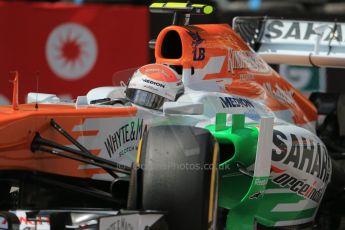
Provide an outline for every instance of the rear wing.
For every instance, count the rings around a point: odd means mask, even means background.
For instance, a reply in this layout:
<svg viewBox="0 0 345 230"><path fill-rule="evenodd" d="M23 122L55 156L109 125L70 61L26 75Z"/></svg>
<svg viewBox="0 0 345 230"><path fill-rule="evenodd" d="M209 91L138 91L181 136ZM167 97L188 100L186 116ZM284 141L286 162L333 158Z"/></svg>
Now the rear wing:
<svg viewBox="0 0 345 230"><path fill-rule="evenodd" d="M345 23L341 22L302 21L300 20L288 20L257 17L236 17L233 22L233 27L235 31L239 33L242 38L267 62L271 64L280 64L301 65L325 67L345 68Z"/></svg>

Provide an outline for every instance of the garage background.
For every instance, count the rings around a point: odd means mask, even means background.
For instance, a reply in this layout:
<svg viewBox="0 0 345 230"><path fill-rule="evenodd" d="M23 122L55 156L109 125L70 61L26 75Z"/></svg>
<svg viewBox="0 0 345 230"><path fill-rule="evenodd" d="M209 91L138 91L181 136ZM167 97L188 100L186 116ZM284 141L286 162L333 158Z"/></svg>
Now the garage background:
<svg viewBox="0 0 345 230"><path fill-rule="evenodd" d="M154 61L153 51L148 49L148 41L156 37L160 30L171 23L171 17L167 15L150 15L147 8L151 1L128 1L124 0L92 1L29 1L0 1L0 104L10 104L12 88L10 81L13 77L13 71L18 71L20 76L20 102L24 104L27 93L34 92L52 93L68 100L75 98L79 95L85 95L91 88L116 84L128 80L119 71L140 66ZM287 1L265 0L216 0L212 1L197 1L212 4L217 9L213 15L206 17L193 17L191 23L232 23L232 19L236 16L268 16L291 19L296 19L338 21L345 21L345 4L340 1L314 0L291 0ZM295 86L308 94L314 91L343 92L345 83L344 71L340 69L330 69L288 66L273 66L278 70Z"/></svg>

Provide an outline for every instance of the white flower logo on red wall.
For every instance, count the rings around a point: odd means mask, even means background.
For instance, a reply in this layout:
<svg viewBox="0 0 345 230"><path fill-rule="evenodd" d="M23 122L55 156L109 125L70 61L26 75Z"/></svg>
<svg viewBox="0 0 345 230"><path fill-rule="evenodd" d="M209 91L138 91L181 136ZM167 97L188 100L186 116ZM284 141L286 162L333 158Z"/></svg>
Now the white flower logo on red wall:
<svg viewBox="0 0 345 230"><path fill-rule="evenodd" d="M50 67L55 74L63 79L74 80L81 78L88 74L95 64L97 57L97 43L95 38L91 31L83 25L75 23L65 23L55 28L49 35L46 46L46 56Z"/></svg>

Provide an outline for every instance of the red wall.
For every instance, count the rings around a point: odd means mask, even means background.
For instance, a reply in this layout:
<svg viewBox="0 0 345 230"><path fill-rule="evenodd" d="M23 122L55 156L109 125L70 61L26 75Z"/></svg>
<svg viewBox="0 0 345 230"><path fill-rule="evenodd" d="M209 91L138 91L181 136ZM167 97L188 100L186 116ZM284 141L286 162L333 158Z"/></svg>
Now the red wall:
<svg viewBox="0 0 345 230"><path fill-rule="evenodd" d="M19 71L19 80L20 102L24 102L27 92L36 92L38 79L38 92L52 93L69 96L74 98L79 95L84 95L93 87L112 85L112 77L117 71L146 64L149 60L148 54L149 26L148 12L145 6L105 5L77 5L66 3L10 3L0 2L0 96L11 98L12 90L9 72L15 70ZM116 83L124 79L117 78Z"/></svg>

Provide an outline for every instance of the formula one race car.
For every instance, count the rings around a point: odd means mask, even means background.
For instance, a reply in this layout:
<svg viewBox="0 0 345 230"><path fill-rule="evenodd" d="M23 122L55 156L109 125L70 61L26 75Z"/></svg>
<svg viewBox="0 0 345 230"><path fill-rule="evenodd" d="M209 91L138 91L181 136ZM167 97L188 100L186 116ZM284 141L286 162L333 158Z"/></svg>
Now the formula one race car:
<svg viewBox="0 0 345 230"><path fill-rule="evenodd" d="M57 229L164 229L183 230L222 229L235 230L260 229L340 229L343 206L345 175L340 160L344 158L341 133L344 126L343 97L325 94L314 94L311 102L276 73L264 60L344 67L344 41L334 36L335 30L324 27L319 23L251 18L236 18L234 27L239 34L226 24L208 25L188 25L190 14L211 14L213 8L207 5L178 3L153 3L150 8L151 12L174 13L173 25L163 29L154 42L156 63L143 66L128 75L129 80L126 86L92 88L86 96L79 96L75 102L65 102L52 94L30 93L26 104L17 104L18 78L14 79L13 105L0 107L0 181L2 228L11 229ZM322 125L316 127L318 112L327 116ZM301 31L309 33L310 41L299 38ZM260 55L254 52L246 42L256 48ZM336 26L344 30L344 24L336 22Z"/></svg>

